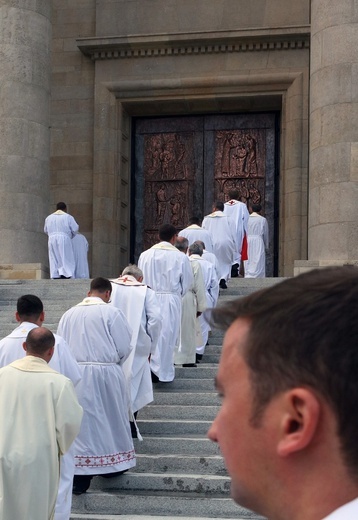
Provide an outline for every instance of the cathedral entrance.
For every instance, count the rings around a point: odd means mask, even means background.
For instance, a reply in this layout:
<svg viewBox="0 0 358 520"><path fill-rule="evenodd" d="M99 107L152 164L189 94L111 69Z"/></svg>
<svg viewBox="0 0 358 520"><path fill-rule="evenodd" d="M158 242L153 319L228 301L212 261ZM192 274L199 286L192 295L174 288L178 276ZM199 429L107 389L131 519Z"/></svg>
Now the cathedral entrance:
<svg viewBox="0 0 358 520"><path fill-rule="evenodd" d="M158 118L138 118L133 121L134 141L132 220L134 226L132 256L136 262L139 254L157 241L157 230L163 223L171 223L179 230L187 226L189 218L194 215L202 218L212 211L212 203L217 200L227 201L229 189L238 188L240 195L240 200L248 205L252 203L260 203L262 207L262 214L267 218L270 231L270 251L267 257L267 276L273 276L276 272L277 231L276 226L276 199L278 191L277 160L277 140L278 117L276 113L258 114L213 115Z"/></svg>

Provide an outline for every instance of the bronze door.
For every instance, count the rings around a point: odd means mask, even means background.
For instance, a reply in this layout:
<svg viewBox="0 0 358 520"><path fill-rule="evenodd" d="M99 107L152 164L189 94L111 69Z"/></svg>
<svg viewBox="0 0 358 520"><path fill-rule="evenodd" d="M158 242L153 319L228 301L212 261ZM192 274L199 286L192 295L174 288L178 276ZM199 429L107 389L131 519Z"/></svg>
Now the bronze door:
<svg viewBox="0 0 358 520"><path fill-rule="evenodd" d="M277 240L275 212L277 187L276 175L277 133L277 114L246 114L135 119L134 123L135 149L133 182L132 255L135 262L141 252L157 242L157 231L162 223L172 223L179 230L187 226L189 218L194 215L202 217L211 212L213 201L218 200L227 201L230 188L237 188L240 193L240 200L247 204L259 202L262 206L262 214L268 219L271 243L270 252L267 256L267 275L272 277L274 270L275 244Z"/></svg>

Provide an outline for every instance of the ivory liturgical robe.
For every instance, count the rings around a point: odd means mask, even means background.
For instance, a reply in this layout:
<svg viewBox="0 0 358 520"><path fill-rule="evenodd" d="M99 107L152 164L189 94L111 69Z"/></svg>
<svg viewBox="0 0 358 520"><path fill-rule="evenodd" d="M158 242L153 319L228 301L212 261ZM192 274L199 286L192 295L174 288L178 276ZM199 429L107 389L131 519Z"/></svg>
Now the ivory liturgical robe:
<svg viewBox="0 0 358 520"><path fill-rule="evenodd" d="M78 362L82 373L82 379L76 389L81 404L84 410L84 415L80 432L74 444L76 466L75 475L86 475L103 474L121 471L135 466L136 461L129 423L129 390L122 366L131 351L131 330L125 317L120 311L97 297L87 297L81 303L70 309L61 317L57 332L64 337Z"/></svg>
<svg viewBox="0 0 358 520"><path fill-rule="evenodd" d="M64 211L58 210L46 218L44 227L44 231L48 236L48 247L50 270L50 278L56 278L62 276L74 278L75 269L75 261L71 239L78 232L79 226L73 217Z"/></svg>
<svg viewBox="0 0 358 520"><path fill-rule="evenodd" d="M130 275L126 275L111 281L112 285L111 304L121 310L126 317L132 330L132 341L133 349L130 355L124 363L124 369L129 378L130 383L132 411L135 412L139 410L149 403L153 401L153 389L150 370L149 360L149 356L154 354L156 349L162 325L162 320L158 302L154 291L144 284L137 281L136 278Z"/></svg>
<svg viewBox="0 0 358 520"><path fill-rule="evenodd" d="M206 305L207 309L216 307L219 294L219 282L214 265L210 262L206 260L202 256L194 254L190 256L190 259L194 259L198 261L202 271L205 288L206 300ZM208 340L208 336L211 329L209 324L203 314L199 318L199 322L201 327L202 339L202 343L197 346L196 351L199 355L204 353L206 344Z"/></svg>
<svg viewBox="0 0 358 520"><path fill-rule="evenodd" d="M50 368L43 359L32 356L25 356L0 370L0 421L1 425L0 446L0 519L5 520L46 520L53 519L59 482L59 456L67 452L79 431L82 417L82 409L78 402L72 382L67 378Z"/></svg>
<svg viewBox="0 0 358 520"><path fill-rule="evenodd" d="M190 364L195 363L196 351L196 345L202 342L201 330L199 320L197 317L197 312L204 312L206 308L206 303L205 286L202 271L198 261L189 256L190 263L193 273L193 281L192 285L182 299L182 309L181 328L180 341L175 351L175 364Z"/></svg>
<svg viewBox="0 0 358 520"><path fill-rule="evenodd" d="M151 357L150 365L152 372L158 376L161 381L168 382L174 380L175 375L174 362L174 351L179 339L181 316L181 299L191 286L193 281L192 271L188 257L168 242L163 241L155 245L141 254L138 263L139 268L143 271L144 282L156 292L162 318L162 328L156 352Z"/></svg>

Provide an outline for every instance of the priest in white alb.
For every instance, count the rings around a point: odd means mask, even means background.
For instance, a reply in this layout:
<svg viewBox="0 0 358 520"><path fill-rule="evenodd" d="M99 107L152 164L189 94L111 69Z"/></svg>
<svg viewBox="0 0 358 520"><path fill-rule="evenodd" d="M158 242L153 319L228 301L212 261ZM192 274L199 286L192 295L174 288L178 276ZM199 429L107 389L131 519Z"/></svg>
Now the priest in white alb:
<svg viewBox="0 0 358 520"><path fill-rule="evenodd" d="M82 409L79 404L71 381L48 366L54 351L55 339L51 331L43 327L36 327L29 332L23 345L27 355L0 369L0 420L1 424L0 447L0 519L5 520L53 520L59 483L60 465L59 457L67 452L79 431L82 417Z"/></svg>
<svg viewBox="0 0 358 520"><path fill-rule="evenodd" d="M89 246L88 242L85 236L81 233L77 233L72 239L72 243L75 261L75 269L74 278L78 279L85 278L85 279L89 278L88 254Z"/></svg>
<svg viewBox="0 0 358 520"><path fill-rule="evenodd" d="M154 291L143 283L143 272L135 265L129 265L123 271L119 278L111 280L112 287L111 304L120 310L125 315L132 330L132 341L133 349L130 355L124 363L123 368L130 382L132 413L136 415L139 410L153 401L153 388L149 360L155 352L162 326L162 319L158 302Z"/></svg>
<svg viewBox="0 0 358 520"><path fill-rule="evenodd" d="M188 247L189 259L192 261L196 260L200 266L203 276L206 294L206 307L210 309L216 307L219 295L219 282L214 265L210 262L204 259L203 254L203 247L199 242L195 242ZM208 322L202 314L199 318L199 322L201 327L202 343L196 347L196 361L199 362L202 358L205 351L205 347L208 341L208 338L211 328Z"/></svg>
<svg viewBox="0 0 358 520"><path fill-rule="evenodd" d="M158 299L162 320L162 329L156 352L151 357L150 364L154 379L165 382L173 381L175 376L174 359L174 350L179 337L181 314L181 299L191 286L193 281L192 271L188 257L179 252L174 246L177 233L176 228L169 224L163 224L159 230L160 242L142 253L139 258L138 266L143 272L143 281L155 291Z"/></svg>
<svg viewBox="0 0 358 520"><path fill-rule="evenodd" d="M266 218L260 215L261 208L261 204L253 204L248 224L248 260L244 262L245 272L245 278L264 278L266 275L266 252L269 248L269 235L268 224Z"/></svg>
<svg viewBox="0 0 358 520"><path fill-rule="evenodd" d="M190 288L182 299L182 306L181 329L179 342L175 349L175 353L174 360L175 364L185 367L196 367L195 363L196 357L196 345L202 342L201 328L199 318L206 309L206 301L205 286L201 268L196 260L189 258L193 274L193 282ZM177 249L186 255L188 251L188 239L178 236L175 245Z"/></svg>
<svg viewBox="0 0 358 520"><path fill-rule="evenodd" d="M56 204L56 211L46 218L44 227L44 231L48 236L48 248L50 272L50 277L54 279L61 278L74 278L75 272L75 260L72 243L72 238L79 231L79 226L73 217L67 213L67 206L63 201Z"/></svg>
<svg viewBox="0 0 358 520"><path fill-rule="evenodd" d="M245 242L247 238L247 229L249 216L249 212L246 204L238 200L239 196L239 192L236 188L229 191L229 200L224 205L224 213L234 221L236 229L237 237L236 236L237 249L235 253L232 275L237 276L241 264L241 260L247 260Z"/></svg>
<svg viewBox="0 0 358 520"><path fill-rule="evenodd" d="M122 366L131 351L131 338L132 332L126 319L122 312L108 304L111 296L112 286L107 278L96 278L91 281L88 297L62 315L57 332L64 337L73 353L82 371L82 379L77 388L79 400L84 410L83 423L78 437L75 442L75 472L73 492L79 495L87 490L94 475L111 475L118 474L134 466L136 461L129 421L130 417L130 407L129 390Z"/></svg>
<svg viewBox="0 0 358 520"><path fill-rule="evenodd" d="M235 222L223 212L224 208L223 202L217 201L214 205L213 212L204 218L202 226L209 231L212 237L214 252L219 264L219 281L220 288L224 289L228 288L226 283L231 274L231 269L237 248L237 236Z"/></svg>

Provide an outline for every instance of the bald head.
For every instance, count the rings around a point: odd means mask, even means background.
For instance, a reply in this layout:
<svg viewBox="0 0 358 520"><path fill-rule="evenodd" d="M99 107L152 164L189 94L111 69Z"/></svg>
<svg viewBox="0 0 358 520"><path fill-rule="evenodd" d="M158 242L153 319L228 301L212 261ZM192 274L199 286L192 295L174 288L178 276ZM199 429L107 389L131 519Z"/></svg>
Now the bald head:
<svg viewBox="0 0 358 520"><path fill-rule="evenodd" d="M55 343L55 338L52 332L48 329L44 327L36 327L29 332L23 345L26 351L26 355L30 355L41 358L49 362L53 354Z"/></svg>
<svg viewBox="0 0 358 520"><path fill-rule="evenodd" d="M187 239L185 237L181 236L177 236L175 241L174 246L180 251L184 253L186 253L188 248L189 243Z"/></svg>

